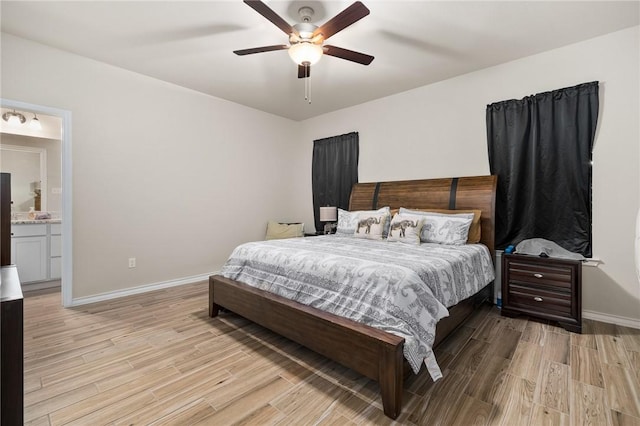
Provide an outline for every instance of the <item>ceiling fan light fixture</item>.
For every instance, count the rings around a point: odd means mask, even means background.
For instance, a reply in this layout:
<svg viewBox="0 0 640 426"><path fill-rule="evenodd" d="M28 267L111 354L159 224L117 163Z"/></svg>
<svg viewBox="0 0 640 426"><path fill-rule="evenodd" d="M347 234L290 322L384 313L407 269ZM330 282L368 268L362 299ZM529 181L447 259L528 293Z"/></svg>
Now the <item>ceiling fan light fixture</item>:
<svg viewBox="0 0 640 426"><path fill-rule="evenodd" d="M289 55L294 62L299 65L314 65L319 61L323 54L323 50L322 46L308 42L304 41L292 45L288 50Z"/></svg>

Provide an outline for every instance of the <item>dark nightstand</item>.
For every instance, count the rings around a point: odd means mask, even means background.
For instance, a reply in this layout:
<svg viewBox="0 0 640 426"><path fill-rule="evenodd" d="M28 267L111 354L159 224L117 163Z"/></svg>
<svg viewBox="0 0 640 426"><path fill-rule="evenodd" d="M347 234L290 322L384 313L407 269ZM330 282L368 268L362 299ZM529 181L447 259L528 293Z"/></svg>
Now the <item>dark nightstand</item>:
<svg viewBox="0 0 640 426"><path fill-rule="evenodd" d="M506 316L514 316L520 314L556 321L565 329L572 332L581 333L582 325L581 317L582 261L561 259L515 254L505 254L502 258L502 314Z"/></svg>

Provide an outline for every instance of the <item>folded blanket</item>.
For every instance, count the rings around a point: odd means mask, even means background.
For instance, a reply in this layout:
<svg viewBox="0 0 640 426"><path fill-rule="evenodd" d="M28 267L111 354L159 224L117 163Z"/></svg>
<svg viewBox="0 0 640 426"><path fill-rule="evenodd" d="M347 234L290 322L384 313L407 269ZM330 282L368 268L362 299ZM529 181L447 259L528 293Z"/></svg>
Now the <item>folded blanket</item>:
<svg viewBox="0 0 640 426"><path fill-rule="evenodd" d="M516 247L516 253L532 255L536 256L540 255L548 257L564 259L585 260L585 259L581 254L572 252L563 248L555 242L541 238L533 238L521 241Z"/></svg>

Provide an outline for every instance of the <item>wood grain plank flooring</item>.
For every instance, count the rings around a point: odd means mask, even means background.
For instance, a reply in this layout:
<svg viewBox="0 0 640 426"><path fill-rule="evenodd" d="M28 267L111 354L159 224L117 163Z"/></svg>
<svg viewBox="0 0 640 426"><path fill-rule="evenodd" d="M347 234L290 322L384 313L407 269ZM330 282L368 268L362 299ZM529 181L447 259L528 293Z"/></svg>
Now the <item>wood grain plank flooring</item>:
<svg viewBox="0 0 640 426"><path fill-rule="evenodd" d="M534 404L530 424L538 426L570 426L570 420L568 414L563 413L538 404Z"/></svg>
<svg viewBox="0 0 640 426"><path fill-rule="evenodd" d="M537 382L541 369L542 361L542 354L543 348L538 344L532 343L525 341L520 341L508 370L511 374L530 380L528 381Z"/></svg>
<svg viewBox="0 0 640 426"><path fill-rule="evenodd" d="M555 362L548 360L544 360L542 369L540 373L541 378L536 387L536 391L534 401L539 404L552 409L568 414L569 410L569 380L570 370L568 365Z"/></svg>
<svg viewBox="0 0 640 426"><path fill-rule="evenodd" d="M486 425L489 420L493 408L492 404L483 401L473 397L466 395L464 395L459 408L455 410L455 415L451 423L457 425L466 425L470 426L479 425Z"/></svg>
<svg viewBox="0 0 640 426"><path fill-rule="evenodd" d="M570 410L571 424L580 425L607 425L611 424L610 417L604 389L579 382L574 380L572 384L572 392L570 400Z"/></svg>
<svg viewBox="0 0 640 426"><path fill-rule="evenodd" d="M465 390L466 394L479 400L488 403L492 402L498 387L502 381L503 376L508 371L510 363L508 359L496 356L490 355L482 361L481 368L478 369L470 380Z"/></svg>
<svg viewBox="0 0 640 426"><path fill-rule="evenodd" d="M597 350L586 347L576 345L572 345L571 350L571 378L578 381L600 387L604 387L601 364L598 355Z"/></svg>
<svg viewBox="0 0 640 426"><path fill-rule="evenodd" d="M70 309L60 307L60 293L50 290L26 294L24 306L25 376L25 424L32 425L225 425L229 424L248 425L433 425L640 425L640 330L585 320L582 335L570 333L552 324L525 318L502 318L499 310L485 305L435 352L445 377L434 384L426 370L409 378L405 384L403 412L395 422L383 415L378 384L344 367L233 314L225 312L213 320L207 316L208 283L203 282Z"/></svg>

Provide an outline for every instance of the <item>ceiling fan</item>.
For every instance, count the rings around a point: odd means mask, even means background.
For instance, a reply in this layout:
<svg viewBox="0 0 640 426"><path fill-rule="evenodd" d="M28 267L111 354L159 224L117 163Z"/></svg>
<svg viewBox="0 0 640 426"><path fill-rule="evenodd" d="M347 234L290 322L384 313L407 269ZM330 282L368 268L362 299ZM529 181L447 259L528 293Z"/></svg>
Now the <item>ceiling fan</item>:
<svg viewBox="0 0 640 426"><path fill-rule="evenodd" d="M244 2L288 35L290 45L274 45L233 51L239 56L281 50L288 50L290 56L298 66L298 78L305 78L310 77L310 67L316 63L324 54L369 66L375 57L370 55L334 46L323 44L325 40L371 13L369 9L358 0L320 27L311 23L311 18L314 12L311 7L302 7L299 11L302 22L292 26L288 23L264 3L258 0L244 0Z"/></svg>

